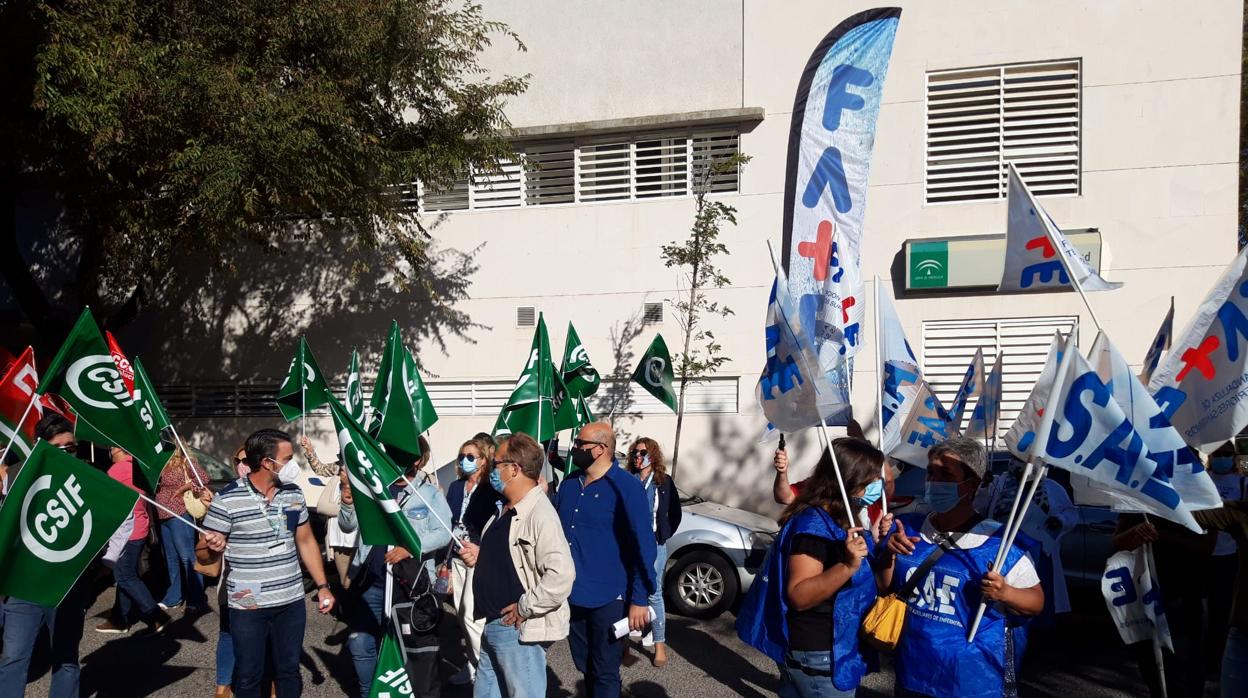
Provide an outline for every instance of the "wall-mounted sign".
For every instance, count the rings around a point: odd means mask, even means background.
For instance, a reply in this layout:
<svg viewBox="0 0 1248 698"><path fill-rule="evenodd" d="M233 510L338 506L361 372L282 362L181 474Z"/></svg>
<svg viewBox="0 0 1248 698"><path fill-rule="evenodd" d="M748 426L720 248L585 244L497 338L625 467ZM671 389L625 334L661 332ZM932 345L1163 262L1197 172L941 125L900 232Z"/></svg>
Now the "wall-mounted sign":
<svg viewBox="0 0 1248 698"><path fill-rule="evenodd" d="M1005 238L1003 234L962 236L952 238L907 240L904 244L906 263L906 290L921 291L927 290L996 287L1000 281L1004 266ZM1100 273L1101 235L1095 228L1063 231L1093 269Z"/></svg>

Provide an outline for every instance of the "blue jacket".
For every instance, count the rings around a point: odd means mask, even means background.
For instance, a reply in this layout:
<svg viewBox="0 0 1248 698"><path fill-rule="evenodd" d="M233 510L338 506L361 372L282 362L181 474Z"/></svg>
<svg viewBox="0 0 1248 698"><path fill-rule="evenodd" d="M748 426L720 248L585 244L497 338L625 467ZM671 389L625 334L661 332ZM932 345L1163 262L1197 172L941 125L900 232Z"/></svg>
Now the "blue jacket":
<svg viewBox="0 0 1248 698"><path fill-rule="evenodd" d="M654 567L657 551L655 536L652 530L650 508L640 481L622 469L612 465L604 476L586 487L583 474L566 478L558 490L556 506L572 555L577 576L569 600L572 605L590 608L597 608L621 597L632 605L645 606L657 586Z"/></svg>
<svg viewBox="0 0 1248 698"><path fill-rule="evenodd" d="M789 643L787 616L789 608L786 589L789 554L793 539L798 535L812 535L835 541L846 540L847 533L826 511L811 506L790 519L781 530L768 553L759 576L755 580L740 608L736 625L739 637L780 664L784 665ZM847 691L857 687L866 673L877 664L874 650L859 643L859 631L863 619L878 597L872 566L865 560L853 576L833 597L833 625L829 629L832 639L832 664L833 682L837 689ZM869 558L876 545L867 535Z"/></svg>

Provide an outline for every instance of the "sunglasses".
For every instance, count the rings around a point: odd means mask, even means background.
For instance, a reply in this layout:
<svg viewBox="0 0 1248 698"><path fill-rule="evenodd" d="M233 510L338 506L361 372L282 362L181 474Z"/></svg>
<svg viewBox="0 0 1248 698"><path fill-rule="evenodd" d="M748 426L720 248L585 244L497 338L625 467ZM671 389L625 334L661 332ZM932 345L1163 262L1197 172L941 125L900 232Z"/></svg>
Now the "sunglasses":
<svg viewBox="0 0 1248 698"><path fill-rule="evenodd" d="M634 459L647 457L648 453L648 450L635 450L630 453L630 457Z"/></svg>
<svg viewBox="0 0 1248 698"><path fill-rule="evenodd" d="M474 455L465 453L460 453L459 456L460 459L466 459L470 462L475 462L476 458Z"/></svg>
<svg viewBox="0 0 1248 698"><path fill-rule="evenodd" d="M596 441L585 440L577 438L573 440L573 446L576 448L584 448L585 446L592 445L605 446L606 444Z"/></svg>
<svg viewBox="0 0 1248 698"><path fill-rule="evenodd" d="M73 444L69 444L58 446L61 450L68 454L76 454L78 449L77 443Z"/></svg>
<svg viewBox="0 0 1248 698"><path fill-rule="evenodd" d="M234 464L240 464L245 462L245 458L243 458L235 457L233 460Z"/></svg>

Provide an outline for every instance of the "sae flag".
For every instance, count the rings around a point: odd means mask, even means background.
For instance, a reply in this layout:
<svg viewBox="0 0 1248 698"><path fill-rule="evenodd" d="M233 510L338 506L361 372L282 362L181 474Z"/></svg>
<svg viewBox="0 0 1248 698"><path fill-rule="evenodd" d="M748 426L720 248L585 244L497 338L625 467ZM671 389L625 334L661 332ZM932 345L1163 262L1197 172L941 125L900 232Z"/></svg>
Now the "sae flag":
<svg viewBox="0 0 1248 698"><path fill-rule="evenodd" d="M984 366L982 348L978 348L973 356L949 410L949 416L955 429L960 430L966 407L973 402L977 403L983 396L985 387Z"/></svg>
<svg viewBox="0 0 1248 698"><path fill-rule="evenodd" d="M829 416L848 418L849 400L844 359L833 374L841 379L834 384L820 368L815 353L795 308L782 269L776 264L776 277L770 296L765 330L767 359L756 388L757 399L769 425L764 441L782 432L790 432L817 425Z"/></svg>
<svg viewBox="0 0 1248 698"><path fill-rule="evenodd" d="M864 287L860 269L860 252L871 158L884 85L901 10L897 8L878 8L859 13L838 24L816 47L802 72L793 108L786 171L783 231L783 246L790 286L824 372L833 372L843 356L853 356L861 346L864 311Z"/></svg>
<svg viewBox="0 0 1248 698"><path fill-rule="evenodd" d="M1030 460L1029 450L1034 441L1035 435L1049 401L1049 395L1066 347L1073 332L1064 339L1059 332L1055 334L1050 346L1046 361L1028 397L1004 439L1007 448L1015 456L1025 462Z"/></svg>
<svg viewBox="0 0 1248 698"><path fill-rule="evenodd" d="M1248 425L1248 311L1248 247L1239 254L1203 301L1191 323L1179 336L1151 379L1148 388L1187 444L1208 452L1232 438Z"/></svg>
<svg viewBox="0 0 1248 698"><path fill-rule="evenodd" d="M930 447L958 433L957 428L926 381L920 380L917 386L913 405L900 429L898 442L890 449L884 450L885 454L897 460L925 468L928 462L927 453Z"/></svg>
<svg viewBox="0 0 1248 698"><path fill-rule="evenodd" d="M1161 590L1157 580L1151 545L1145 545L1135 550L1118 552L1108 559L1102 579L1102 591L1110 614L1124 643L1129 645L1144 641L1152 641L1155 636L1162 646L1173 652L1173 646L1162 602Z"/></svg>
<svg viewBox="0 0 1248 698"><path fill-rule="evenodd" d="M974 409L966 433L969 437L991 439L997 428L1003 394L1003 362L1004 352L999 352L993 367L984 382L984 391Z"/></svg>
<svg viewBox="0 0 1248 698"><path fill-rule="evenodd" d="M1214 483L1199 460L1168 421L1160 408L1134 374L1125 359L1112 344L1105 332L1100 332L1089 353L1089 362L1112 392L1113 398L1122 408L1133 426L1148 457L1168 472L1172 485L1179 495L1185 507L1193 511L1222 507L1222 499ZM1122 502L1115 496L1114 510L1132 511L1133 499Z"/></svg>
<svg viewBox="0 0 1248 698"><path fill-rule="evenodd" d="M915 355L905 336L903 327L889 294L881 288L881 280L876 276L877 320L880 325L879 356L882 386L881 393L882 448L886 453L899 444L901 427L916 399L918 391L918 383L922 378L922 373Z"/></svg>
<svg viewBox="0 0 1248 698"><path fill-rule="evenodd" d="M1087 477L1112 495L1122 507L1156 515L1177 522L1196 532L1202 531L1171 482L1172 465L1177 457L1174 452L1150 453L1146 443L1126 412L1115 398L1113 388L1105 382L1074 347L1068 346L1063 354L1046 408L1036 433L1032 456L1050 465Z"/></svg>
<svg viewBox="0 0 1248 698"><path fill-rule="evenodd" d="M1011 163L1009 167L1008 209L1005 262L1003 276L997 291L1026 291L1070 287L1072 274L1076 283L1085 291L1103 291L1118 289L1123 284L1106 281L1090 267L1081 254L1065 236L1023 183L1015 166Z"/></svg>
<svg viewBox="0 0 1248 698"><path fill-rule="evenodd" d="M1163 353L1170 349L1173 336L1174 297L1171 296L1169 309L1151 344L1143 362L1143 367L1140 377L1142 382L1148 383L1159 363Z"/></svg>

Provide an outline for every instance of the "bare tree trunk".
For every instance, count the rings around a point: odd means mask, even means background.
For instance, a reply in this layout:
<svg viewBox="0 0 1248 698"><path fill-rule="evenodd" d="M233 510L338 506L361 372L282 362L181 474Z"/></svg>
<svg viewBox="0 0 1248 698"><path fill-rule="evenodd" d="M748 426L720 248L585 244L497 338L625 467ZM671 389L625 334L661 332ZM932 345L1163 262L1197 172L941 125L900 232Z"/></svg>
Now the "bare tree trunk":
<svg viewBox="0 0 1248 698"><path fill-rule="evenodd" d="M691 276L689 312L685 326L685 333L681 358L681 371L676 424L670 468L670 472L674 479L676 469L686 401L686 394L688 382L688 359L692 338L697 321L696 310L696 298L699 286L699 262L695 260ZM699 210L703 201L699 196Z"/></svg>

